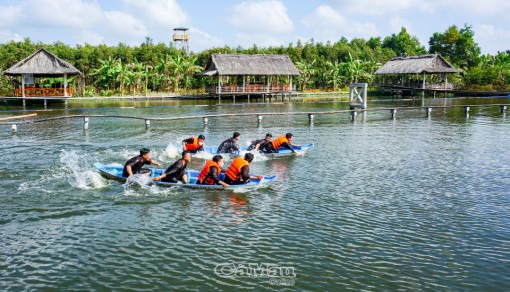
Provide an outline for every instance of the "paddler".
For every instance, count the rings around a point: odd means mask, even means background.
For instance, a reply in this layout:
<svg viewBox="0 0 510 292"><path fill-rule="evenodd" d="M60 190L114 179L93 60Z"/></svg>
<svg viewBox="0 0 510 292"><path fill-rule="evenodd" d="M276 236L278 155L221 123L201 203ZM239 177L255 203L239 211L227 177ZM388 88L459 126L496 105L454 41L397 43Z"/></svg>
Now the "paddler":
<svg viewBox="0 0 510 292"><path fill-rule="evenodd" d="M188 184L188 179L186 173L186 169L187 165L191 160L191 155L190 151L182 151L182 158L173 163L170 167L168 167L162 175L154 178L151 180L156 181L160 180L164 182L177 183Z"/></svg>
<svg viewBox="0 0 510 292"><path fill-rule="evenodd" d="M199 175L197 180L197 184L213 185L218 184L216 185L221 185L226 188L230 185L228 185L219 178L221 172L221 168L223 165L223 157L220 155L215 155L212 160L207 161L204 166Z"/></svg>
<svg viewBox="0 0 510 292"><path fill-rule="evenodd" d="M292 146L291 142L293 135L292 133L288 133L284 136L281 136L270 143L267 143L264 147L263 152L268 153L274 153L278 151L280 149L285 148L290 150L294 153L298 153L292 148Z"/></svg>
<svg viewBox="0 0 510 292"><path fill-rule="evenodd" d="M205 136L200 134L197 138L193 136L187 139L184 139L182 142L183 147L183 151L188 151L191 153L195 153L199 152L204 151L203 145L205 140Z"/></svg>
<svg viewBox="0 0 510 292"><path fill-rule="evenodd" d="M255 140L251 141L251 145L247 148L248 151L255 150L263 150L267 143L271 143L272 138L272 134L268 133L267 133L264 139Z"/></svg>
<svg viewBox="0 0 510 292"><path fill-rule="evenodd" d="M147 148L141 148L140 151L140 155L133 157L126 162L123 171L123 177L128 177L134 174L141 174L150 175L151 171L150 169L141 168L145 165L153 164L162 167L162 164L154 160L150 159L150 150Z"/></svg>
<svg viewBox="0 0 510 292"><path fill-rule="evenodd" d="M249 173L249 166L254 157L253 153L247 153L242 157L238 157L234 159L229 167L225 173L225 183L232 185L246 184L252 179L256 179L261 180L264 176L251 176Z"/></svg>
<svg viewBox="0 0 510 292"><path fill-rule="evenodd" d="M240 139L241 134L238 132L233 132L233 137L226 140L222 142L218 148L217 152L218 154L225 153L235 154L235 153L240 151L240 144L239 146L238 142Z"/></svg>

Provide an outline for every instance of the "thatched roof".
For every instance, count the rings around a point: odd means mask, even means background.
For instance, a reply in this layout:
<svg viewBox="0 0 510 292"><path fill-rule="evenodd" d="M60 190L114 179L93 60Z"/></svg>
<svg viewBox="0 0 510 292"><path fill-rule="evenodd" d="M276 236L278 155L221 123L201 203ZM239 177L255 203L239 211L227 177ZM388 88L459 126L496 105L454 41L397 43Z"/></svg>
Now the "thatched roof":
<svg viewBox="0 0 510 292"><path fill-rule="evenodd" d="M35 76L50 76L67 74L70 75L75 75L82 74L79 70L67 62L57 57L43 48L41 48L26 58L4 71L4 75L11 75L32 74Z"/></svg>
<svg viewBox="0 0 510 292"><path fill-rule="evenodd" d="M256 55L236 54L213 54L205 70L200 75L210 76L219 75L221 76L228 75L300 75L299 70L294 65L287 55L272 55L260 54Z"/></svg>
<svg viewBox="0 0 510 292"><path fill-rule="evenodd" d="M426 73L430 74L445 73L455 73L460 72L451 65L451 64L438 54L430 54L428 55L424 55L400 57L393 58L377 70L374 74L419 74Z"/></svg>

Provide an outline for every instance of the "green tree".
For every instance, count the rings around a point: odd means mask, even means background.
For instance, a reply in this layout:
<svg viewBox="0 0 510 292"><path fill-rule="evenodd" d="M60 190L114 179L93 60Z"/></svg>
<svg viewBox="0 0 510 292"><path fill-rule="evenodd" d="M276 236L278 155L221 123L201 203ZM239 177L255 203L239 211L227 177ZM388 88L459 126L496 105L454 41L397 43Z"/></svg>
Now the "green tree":
<svg viewBox="0 0 510 292"><path fill-rule="evenodd" d="M477 66L480 61L480 56L481 50L477 43L474 40L474 33L471 26L466 25L460 30L456 25L452 25L443 33L435 32L429 42L429 52L435 54L440 54L452 63L453 65L465 70L471 67Z"/></svg>
<svg viewBox="0 0 510 292"><path fill-rule="evenodd" d="M416 36L411 36L407 31L405 27L402 27L398 35L394 34L385 38L382 43L382 48L390 48L395 52L397 56L404 55L418 55L426 53L425 49L420 43ZM372 39L371 45L376 45L376 41Z"/></svg>

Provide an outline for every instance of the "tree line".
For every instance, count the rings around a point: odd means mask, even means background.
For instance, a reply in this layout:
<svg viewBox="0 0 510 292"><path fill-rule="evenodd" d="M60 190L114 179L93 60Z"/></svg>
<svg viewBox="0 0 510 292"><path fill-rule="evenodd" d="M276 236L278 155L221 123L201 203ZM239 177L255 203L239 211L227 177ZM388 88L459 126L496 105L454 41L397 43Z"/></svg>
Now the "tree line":
<svg viewBox="0 0 510 292"><path fill-rule="evenodd" d="M176 48L172 44L154 43L148 36L140 46L129 46L120 42L117 46L98 45L94 46L87 44L72 47L61 42L56 42L52 44L36 43L27 38L20 42L13 41L0 45L0 70L3 71L42 47L75 66L84 75L71 78L70 84L75 87L75 93L85 96L102 95L133 95L159 92L202 93L208 87L214 85L217 80L211 77L202 77L197 74L204 69L211 55L216 53L229 54L287 54L302 74L294 80L299 90L306 91L319 90L323 91L344 89L350 82L367 82L371 85L377 84L380 77L373 74L380 66L395 56L419 55L428 53L441 55L461 72L448 79L466 89L483 90L510 90L510 50L482 56L480 47L474 40L474 32L469 24L462 27L452 25L443 32L436 32L429 38L428 49L423 45L403 27L400 32L383 38L375 37L368 39L356 38L349 41L344 36L335 42L316 42L312 39L304 43L300 41L288 45L262 48L255 45L249 48L225 46L188 54ZM15 83L13 78L2 75L0 79L0 95L13 95ZM62 83L62 78L45 78L40 80L43 86L49 86L53 83Z"/></svg>

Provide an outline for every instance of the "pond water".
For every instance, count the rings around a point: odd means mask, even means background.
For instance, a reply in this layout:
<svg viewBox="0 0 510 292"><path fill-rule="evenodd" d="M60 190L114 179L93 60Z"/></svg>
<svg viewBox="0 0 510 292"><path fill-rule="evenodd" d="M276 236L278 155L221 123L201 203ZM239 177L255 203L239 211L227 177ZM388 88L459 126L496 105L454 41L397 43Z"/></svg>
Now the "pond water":
<svg viewBox="0 0 510 292"><path fill-rule="evenodd" d="M265 117L260 125L254 117L210 118L206 127L201 120L154 121L146 131L143 120L91 118L89 131L83 131L83 119L58 120L18 126L18 133L12 136L9 125L0 126L0 181L0 290L45 289L222 290L254 289L261 290L454 290L501 291L510 289L510 120L495 107L476 107L467 118L462 108L434 109L429 118L419 109L399 111L393 120L388 111L375 111L360 115L353 121L348 114L318 115L310 126L307 115ZM241 132L242 143L263 137L267 131L275 136L291 131L297 144L316 143L304 156L274 159L257 156L251 167L252 174L279 175L271 187L247 192L188 190L145 185L129 186L102 178L93 167L94 162L122 164L142 147L151 148L153 158L167 166L175 160L181 139L204 133L207 145L217 145L235 131ZM349 108L346 102L237 103L194 101L122 101L70 103L66 109L62 104L50 104L48 110L32 105L28 111L38 110L38 118L78 114L102 114L161 117L229 113L339 110ZM424 102L429 105L510 103L509 99L431 99ZM420 101L369 101L369 108L419 106ZM21 114L19 106L0 105L0 116ZM199 170L205 161L195 158L188 168Z"/></svg>

